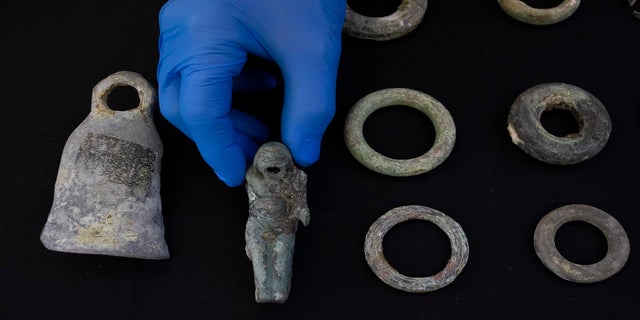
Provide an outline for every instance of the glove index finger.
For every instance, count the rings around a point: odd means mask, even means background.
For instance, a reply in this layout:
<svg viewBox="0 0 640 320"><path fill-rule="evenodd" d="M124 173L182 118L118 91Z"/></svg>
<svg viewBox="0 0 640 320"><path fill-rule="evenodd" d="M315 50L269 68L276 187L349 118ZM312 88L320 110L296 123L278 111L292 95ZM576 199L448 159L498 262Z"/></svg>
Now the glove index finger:
<svg viewBox="0 0 640 320"><path fill-rule="evenodd" d="M308 56L294 56L280 64L283 73L285 85L285 98L282 116L282 135L283 141L289 148L296 163L301 166L308 166L316 162L319 158L321 141L325 131L335 113L335 104L337 68L339 57L318 57ZM339 47L332 54L339 56Z"/></svg>
<svg viewBox="0 0 640 320"><path fill-rule="evenodd" d="M335 79L328 78L318 74L317 70L307 70L302 69L295 71L301 73L290 75L285 78L285 101L282 118L282 138L291 151L295 161L302 166L307 166L316 162L319 157L321 139L335 112Z"/></svg>
<svg viewBox="0 0 640 320"><path fill-rule="evenodd" d="M184 124L204 159L214 170L220 179L229 186L238 186L242 184L246 167L245 153L239 144L231 115L232 75L221 73L214 68L196 70L182 73L180 99L180 115Z"/></svg>

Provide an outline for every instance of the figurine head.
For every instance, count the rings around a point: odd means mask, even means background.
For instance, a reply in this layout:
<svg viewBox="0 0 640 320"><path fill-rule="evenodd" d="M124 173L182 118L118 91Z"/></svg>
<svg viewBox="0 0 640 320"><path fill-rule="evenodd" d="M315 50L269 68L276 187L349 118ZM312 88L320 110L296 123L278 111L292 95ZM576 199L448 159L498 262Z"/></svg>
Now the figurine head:
<svg viewBox="0 0 640 320"><path fill-rule="evenodd" d="M284 177L287 173L292 171L294 167L292 157L288 149L282 143L276 142L267 142L260 147L255 155L253 165L256 171L267 177L280 178Z"/></svg>

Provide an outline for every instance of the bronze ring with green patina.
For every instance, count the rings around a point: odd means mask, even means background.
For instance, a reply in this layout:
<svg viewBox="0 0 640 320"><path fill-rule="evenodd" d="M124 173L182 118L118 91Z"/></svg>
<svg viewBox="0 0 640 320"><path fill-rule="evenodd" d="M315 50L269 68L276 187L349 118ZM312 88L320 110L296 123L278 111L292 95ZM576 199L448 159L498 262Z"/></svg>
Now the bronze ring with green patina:
<svg viewBox="0 0 640 320"><path fill-rule="evenodd" d="M344 28L345 33L353 37L371 40L383 41L398 38L407 34L416 28L421 22L426 11L428 0L402 0L397 10L393 13L387 16L379 17L371 17L362 15L354 11L347 4Z"/></svg>
<svg viewBox="0 0 640 320"><path fill-rule="evenodd" d="M571 16L578 8L580 4L580 0L565 0L557 6L552 8L535 8L528 5L524 2L520 0L498 0L498 2L501 7L508 15L517 20L528 24L537 25L548 25L560 22Z"/></svg>
<svg viewBox="0 0 640 320"><path fill-rule="evenodd" d="M456 129L452 118L447 109L438 101L432 97L419 91L403 88L391 88L377 91L369 94L356 103L351 109L347 117L345 127L345 141L350 152L361 164L376 172L392 176L411 176L420 174L430 171L439 165L448 157L454 146L456 135ZM409 159L396 159L387 157L377 152L366 142L363 132L363 127L366 120L374 111L382 108L397 105L406 106L414 108L425 114L434 124L435 132L435 138L432 147L423 155Z"/></svg>

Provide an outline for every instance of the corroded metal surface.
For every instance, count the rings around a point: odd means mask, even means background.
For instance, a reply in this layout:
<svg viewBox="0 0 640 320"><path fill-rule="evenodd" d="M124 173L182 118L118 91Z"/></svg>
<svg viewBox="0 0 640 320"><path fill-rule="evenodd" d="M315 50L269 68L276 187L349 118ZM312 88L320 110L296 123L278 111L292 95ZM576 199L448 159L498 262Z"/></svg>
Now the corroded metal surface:
<svg viewBox="0 0 640 320"><path fill-rule="evenodd" d="M526 23L534 25L548 25L560 22L571 16L578 8L580 4L580 0L565 0L557 6L553 8L546 8L544 9L531 7L521 0L498 0L498 2L501 7L508 15L517 20Z"/></svg>
<svg viewBox="0 0 640 320"><path fill-rule="evenodd" d="M630 251L630 244L626 233L618 221L606 212L594 207L578 204L574 204L561 207L552 211L540 220L536 228L534 238L534 244L536 253L546 267L563 279L574 282L583 283L591 283L604 280L615 274L626 264ZM582 221L592 224L602 231L607 240L608 246L607 254L601 261L588 265L576 264L565 259L558 251L555 245L555 234L562 225L572 221Z"/></svg>
<svg viewBox="0 0 640 320"><path fill-rule="evenodd" d="M93 89L92 109L89 115L69 137L63 151L56 182L53 205L41 235L41 242L50 250L78 253L108 255L152 259L165 259L170 257L164 237L164 228L161 210L160 187L160 165L163 149L161 141L153 123L152 108L155 101L155 90L139 74L131 72L118 72L99 82ZM106 101L109 94L116 86L133 86L138 92L140 103L138 107L127 111L114 111L109 108Z"/></svg>
<svg viewBox="0 0 640 320"><path fill-rule="evenodd" d="M632 14L638 19L640 19L640 1L634 0L629 0L629 6L630 6L632 10Z"/></svg>
<svg viewBox="0 0 640 320"><path fill-rule="evenodd" d="M381 41L396 39L407 34L413 30L421 23L427 8L428 0L402 0L397 10L390 15L382 17L372 17L364 16L354 11L347 5L344 30L349 36L365 39Z"/></svg>
<svg viewBox="0 0 640 320"><path fill-rule="evenodd" d="M249 202L249 217L246 225L245 238L247 255L252 262L255 286L255 300L260 303L282 303L286 301L289 295L292 272L292 267L295 239L295 233L300 220L306 227L311 219L306 199L306 174L294 166L289 150L282 144L277 142L268 142L259 148L255 156L253 164L246 173L246 186Z"/></svg>
<svg viewBox="0 0 640 320"><path fill-rule="evenodd" d="M392 88L374 92L364 97L353 106L347 117L345 127L345 141L350 152L358 161L368 168L376 172L392 176L412 176L427 172L438 166L448 157L454 146L456 135L456 129L452 118L448 111L440 102L428 95L418 91L404 88ZM422 112L433 122L435 130L435 138L433 146L424 155L410 159L395 159L384 156L371 148L367 143L363 134L363 127L367 117L375 111L384 107L396 105L409 106Z"/></svg>
<svg viewBox="0 0 640 320"><path fill-rule="evenodd" d="M547 83L534 86L518 96L511 108L508 121L508 130L513 143L530 155L537 159L551 164L566 165L578 163L593 157L604 148L609 138L611 130L611 122L608 112L598 99L583 89L571 85L560 83ZM560 137L551 134L542 126L540 119L543 112L554 109L564 109L572 113L576 119L580 128L579 132Z"/></svg>
<svg viewBox="0 0 640 320"><path fill-rule="evenodd" d="M410 205L395 208L387 212L371 225L365 239L365 256L368 264L377 277L390 286L403 291L420 293L433 291L448 285L455 280L467 263L469 252L469 245L465 234L461 226L448 216L434 209L422 206ZM433 223L443 230L449 238L451 246L451 256L445 268L435 275L428 277L409 277L401 274L388 264L384 256L382 242L385 235L396 224L413 219L425 220Z"/></svg>

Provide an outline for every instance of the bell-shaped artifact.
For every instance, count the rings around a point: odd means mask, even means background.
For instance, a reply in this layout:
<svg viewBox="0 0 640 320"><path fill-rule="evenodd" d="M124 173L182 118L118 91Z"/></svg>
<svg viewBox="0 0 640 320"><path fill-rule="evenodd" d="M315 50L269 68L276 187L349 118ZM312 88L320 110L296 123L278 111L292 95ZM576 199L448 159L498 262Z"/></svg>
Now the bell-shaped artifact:
<svg viewBox="0 0 640 320"><path fill-rule="evenodd" d="M164 237L164 226L161 211L160 186L160 166L163 149L161 141L153 122L152 113L156 98L156 92L147 81L137 73L123 71L112 74L94 86L90 114L73 132L68 139L64 148L55 185L53 205L41 235L41 242L50 250L75 253L108 255L149 259L168 259L169 253ZM114 88L119 86L131 86L137 90L140 103L136 108L124 111L116 111L109 108L107 98Z"/></svg>

